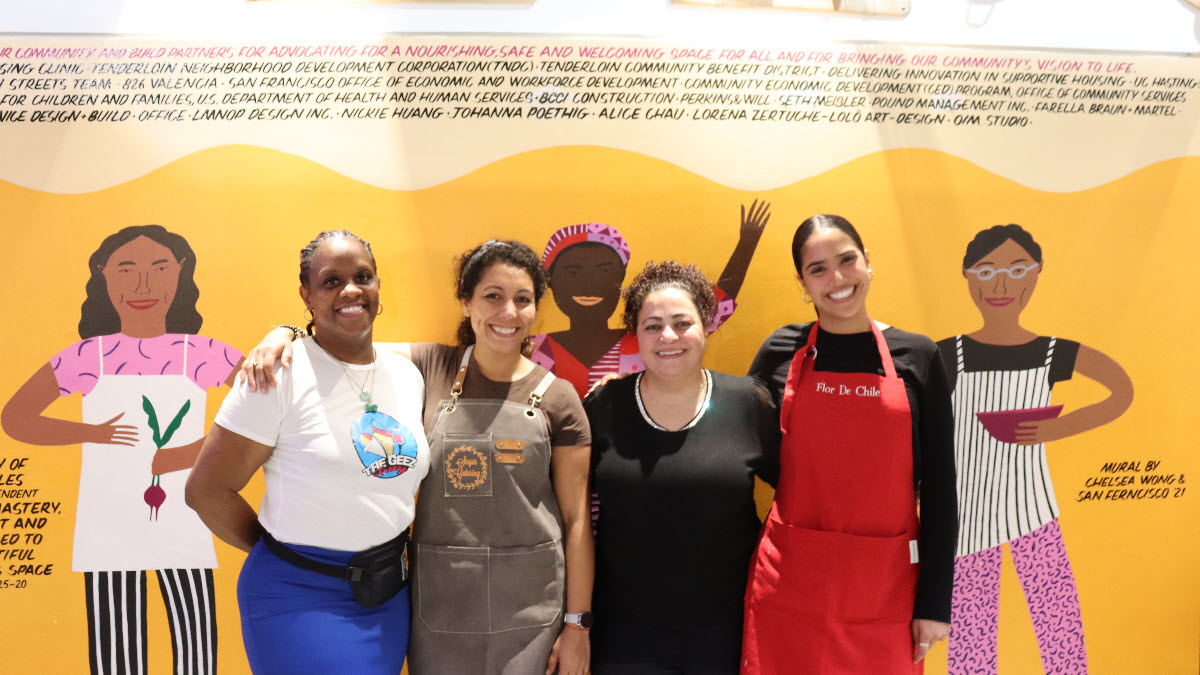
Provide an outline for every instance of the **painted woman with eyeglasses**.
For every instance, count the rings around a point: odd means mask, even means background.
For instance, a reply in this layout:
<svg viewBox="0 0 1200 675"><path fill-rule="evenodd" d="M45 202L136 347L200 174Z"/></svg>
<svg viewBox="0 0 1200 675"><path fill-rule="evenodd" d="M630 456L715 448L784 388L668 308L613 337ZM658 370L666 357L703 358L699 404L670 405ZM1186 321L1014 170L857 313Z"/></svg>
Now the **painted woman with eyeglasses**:
<svg viewBox="0 0 1200 675"><path fill-rule="evenodd" d="M983 317L983 326L974 332L942 340L939 345L950 381L956 426L955 448L960 526L956 556L948 673L997 673L997 628L1002 547L1007 543L1030 610L1045 673L1085 673L1087 666L1081 615L1075 580L1058 522L1059 512L1046 460L1045 443L1089 431L1117 419L1133 401L1133 385L1121 366L1105 354L1074 341L1040 335L1021 326L1020 319L1045 268L1041 248L1021 226L1012 224L982 230L967 247L962 266L970 295ZM1108 398L1061 416L1017 423L1014 437L1002 441L985 428L975 413L1040 409L1049 406L1053 384L1070 379L1077 372L1110 389Z"/></svg>

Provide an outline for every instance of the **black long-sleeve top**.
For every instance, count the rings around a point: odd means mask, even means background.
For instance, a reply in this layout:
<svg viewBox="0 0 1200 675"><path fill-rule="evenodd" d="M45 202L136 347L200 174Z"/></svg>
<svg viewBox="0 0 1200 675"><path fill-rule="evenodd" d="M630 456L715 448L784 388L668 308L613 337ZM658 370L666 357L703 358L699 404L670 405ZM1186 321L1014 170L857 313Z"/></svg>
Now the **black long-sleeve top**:
<svg viewBox="0 0 1200 675"><path fill-rule="evenodd" d="M919 546L921 564L913 618L950 622L953 581L953 567L958 524L953 441L953 419L949 388L943 360L937 345L925 336L890 327L882 331L897 372L904 382L912 418L914 482L919 498L920 531ZM837 334L818 329L815 371L846 373L863 372L883 375L883 367L872 332ZM767 386L777 406L781 403L789 367L796 352L806 344L813 323L786 325L773 333L764 343L752 362L749 373Z"/></svg>

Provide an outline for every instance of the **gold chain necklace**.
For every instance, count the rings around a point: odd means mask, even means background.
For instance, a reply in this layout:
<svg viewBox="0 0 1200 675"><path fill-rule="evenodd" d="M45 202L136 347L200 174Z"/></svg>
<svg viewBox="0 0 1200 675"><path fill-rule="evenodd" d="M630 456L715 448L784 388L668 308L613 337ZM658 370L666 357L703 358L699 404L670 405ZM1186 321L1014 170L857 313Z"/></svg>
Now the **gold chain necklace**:
<svg viewBox="0 0 1200 675"><path fill-rule="evenodd" d="M373 403L373 393L376 357L376 353L374 347L372 347L372 357L370 370L366 373L365 377L361 380L354 376L352 370L348 368L346 364L339 360L336 360L342 368L348 381L352 387L359 390L358 398L364 403L364 412L376 412L378 408L377 404Z"/></svg>

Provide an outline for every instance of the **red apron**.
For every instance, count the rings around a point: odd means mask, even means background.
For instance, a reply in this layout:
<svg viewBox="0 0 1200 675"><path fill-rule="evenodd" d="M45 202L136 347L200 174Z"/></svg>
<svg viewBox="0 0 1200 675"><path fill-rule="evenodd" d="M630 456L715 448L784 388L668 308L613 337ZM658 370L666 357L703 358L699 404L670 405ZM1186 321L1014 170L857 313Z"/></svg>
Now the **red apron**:
<svg viewBox="0 0 1200 675"><path fill-rule="evenodd" d="M781 473L775 498L751 566L746 602L742 673L746 674L843 673L863 674L922 673L922 664L914 664L911 626L918 570L914 555L919 529L913 480L911 416L903 380L898 377L883 335L872 321L872 329L885 374L814 372L817 325L812 326L807 345L796 354L789 369L781 410Z"/></svg>

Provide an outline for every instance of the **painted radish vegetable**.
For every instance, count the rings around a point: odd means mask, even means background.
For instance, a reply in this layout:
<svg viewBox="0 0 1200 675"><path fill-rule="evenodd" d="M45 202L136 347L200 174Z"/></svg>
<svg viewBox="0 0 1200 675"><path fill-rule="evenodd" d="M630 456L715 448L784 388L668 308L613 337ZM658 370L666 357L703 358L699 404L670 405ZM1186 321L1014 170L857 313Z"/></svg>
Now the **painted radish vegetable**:
<svg viewBox="0 0 1200 675"><path fill-rule="evenodd" d="M165 502L166 496L165 490L159 486L160 477L156 475L152 477L152 481L151 486L146 489L144 493L144 500L151 508L151 514L150 516L152 520L157 520L157 512L161 504Z"/></svg>
<svg viewBox="0 0 1200 675"><path fill-rule="evenodd" d="M160 450L165 447L179 426L190 408L191 400L186 401L174 417L164 432L160 434L158 419L155 409L147 397L143 395L143 409L148 419L148 424L151 428L156 449ZM150 520L157 520L159 508L166 500L166 492L160 485L160 475L153 475L151 484L145 491L143 496L144 500L150 507Z"/></svg>

